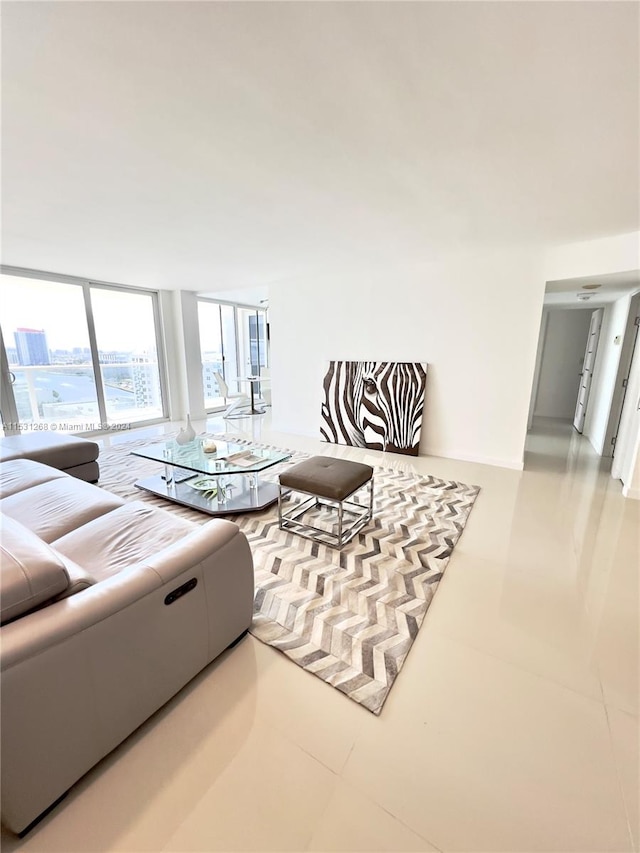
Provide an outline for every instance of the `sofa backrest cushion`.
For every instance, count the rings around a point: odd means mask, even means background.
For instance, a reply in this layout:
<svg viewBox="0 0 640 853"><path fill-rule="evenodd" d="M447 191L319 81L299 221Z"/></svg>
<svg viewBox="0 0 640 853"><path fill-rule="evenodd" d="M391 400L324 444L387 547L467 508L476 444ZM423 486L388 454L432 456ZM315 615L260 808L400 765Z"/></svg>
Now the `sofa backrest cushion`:
<svg viewBox="0 0 640 853"><path fill-rule="evenodd" d="M56 479L63 479L66 475L62 472L37 462L26 459L17 459L13 460L0 462L0 499L23 491L34 486Z"/></svg>
<svg viewBox="0 0 640 853"><path fill-rule="evenodd" d="M4 516L9 516L23 524L45 542L50 543L90 521L123 505L125 502L114 494L71 476L63 474L61 478L52 479L1 499L0 510Z"/></svg>
<svg viewBox="0 0 640 853"><path fill-rule="evenodd" d="M3 514L0 518L1 529L0 550L0 623L4 623L25 614L40 605L61 594L69 586L69 578L63 562L55 553L53 549L27 528L14 519Z"/></svg>

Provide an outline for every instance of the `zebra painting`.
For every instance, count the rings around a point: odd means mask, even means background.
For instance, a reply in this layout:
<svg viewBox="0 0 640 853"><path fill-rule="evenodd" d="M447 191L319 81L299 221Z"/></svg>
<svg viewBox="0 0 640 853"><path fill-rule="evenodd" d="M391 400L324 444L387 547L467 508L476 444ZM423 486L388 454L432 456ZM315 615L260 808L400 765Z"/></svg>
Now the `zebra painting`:
<svg viewBox="0 0 640 853"><path fill-rule="evenodd" d="M331 361L323 383L324 393L321 416L321 438L328 442L388 451L418 456L424 402L427 364L420 363Z"/></svg>

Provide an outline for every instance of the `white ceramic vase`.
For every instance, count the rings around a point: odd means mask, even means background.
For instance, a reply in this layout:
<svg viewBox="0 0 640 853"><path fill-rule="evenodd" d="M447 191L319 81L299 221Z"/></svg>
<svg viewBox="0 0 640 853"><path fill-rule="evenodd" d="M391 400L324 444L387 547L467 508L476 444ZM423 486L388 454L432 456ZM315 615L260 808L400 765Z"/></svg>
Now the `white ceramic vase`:
<svg viewBox="0 0 640 853"><path fill-rule="evenodd" d="M195 431L191 423L189 414L187 414L187 421L186 428L181 429L176 437L176 442L181 445L187 444L191 442L195 439Z"/></svg>

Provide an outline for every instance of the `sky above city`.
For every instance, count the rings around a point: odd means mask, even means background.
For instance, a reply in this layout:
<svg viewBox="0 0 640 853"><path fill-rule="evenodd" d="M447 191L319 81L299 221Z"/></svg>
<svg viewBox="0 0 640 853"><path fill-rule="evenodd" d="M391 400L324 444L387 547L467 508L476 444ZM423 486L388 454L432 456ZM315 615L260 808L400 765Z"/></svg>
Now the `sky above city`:
<svg viewBox="0 0 640 853"><path fill-rule="evenodd" d="M71 350L75 347L89 347L89 342L82 287L75 285L30 279L16 276L0 275L0 323L6 348L15 347L14 331L19 328L44 329L49 349ZM91 293L98 348L102 350L142 351L156 348L151 298L149 294L137 294L92 287Z"/></svg>

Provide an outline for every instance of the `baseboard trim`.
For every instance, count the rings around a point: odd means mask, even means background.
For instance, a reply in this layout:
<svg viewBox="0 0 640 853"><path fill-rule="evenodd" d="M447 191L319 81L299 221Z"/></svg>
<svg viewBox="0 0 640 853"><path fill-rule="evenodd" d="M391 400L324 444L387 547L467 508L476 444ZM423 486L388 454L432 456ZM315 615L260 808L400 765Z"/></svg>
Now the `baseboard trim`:
<svg viewBox="0 0 640 853"><path fill-rule="evenodd" d="M421 443L419 449L419 456L424 457L430 456L486 465L520 471L524 470L524 462L522 458L517 460L511 459L478 455L426 447ZM273 431L294 434L302 437L320 440L319 433L296 431L272 424ZM349 445L330 442L322 442L331 446L344 447ZM384 451L372 451L382 454Z"/></svg>
<svg viewBox="0 0 640 853"><path fill-rule="evenodd" d="M635 499L636 500L640 500L640 488L635 488L623 486L622 493L625 498Z"/></svg>
<svg viewBox="0 0 640 853"><path fill-rule="evenodd" d="M420 456L431 456L445 458L465 462L475 463L521 471L524 469L524 461L467 454L427 448L424 452L421 452Z"/></svg>

